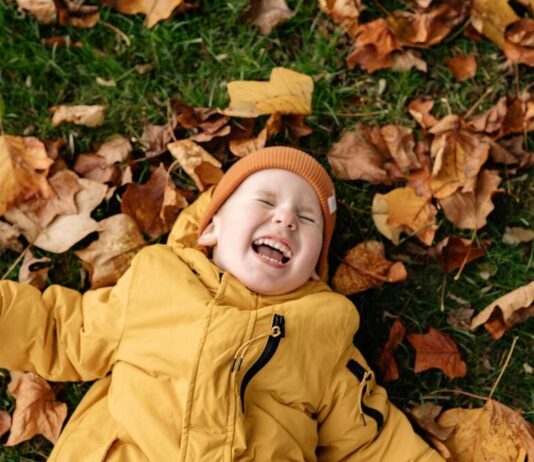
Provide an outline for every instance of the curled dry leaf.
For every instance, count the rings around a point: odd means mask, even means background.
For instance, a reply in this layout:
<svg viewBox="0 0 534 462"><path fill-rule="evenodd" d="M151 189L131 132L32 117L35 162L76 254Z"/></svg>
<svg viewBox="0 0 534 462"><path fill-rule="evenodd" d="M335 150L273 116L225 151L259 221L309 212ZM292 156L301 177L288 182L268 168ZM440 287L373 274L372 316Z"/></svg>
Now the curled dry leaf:
<svg viewBox="0 0 534 462"><path fill-rule="evenodd" d="M0 217L12 206L32 197L51 198L54 194L46 178L49 169L54 161L48 157L44 144L36 138L5 135L0 137L0 185Z"/></svg>
<svg viewBox="0 0 534 462"><path fill-rule="evenodd" d="M445 411L438 419L438 424L447 427L454 426L454 433L447 439L443 439L442 443L450 453L450 459L458 462L489 461L517 462L527 460L534 460L534 427L523 418L520 412L515 411L496 401L489 399L483 408L467 409L456 408Z"/></svg>
<svg viewBox="0 0 534 462"><path fill-rule="evenodd" d="M221 163L207 152L202 147L190 140L181 140L168 144L167 148L176 159L184 170L194 181L200 191L204 190L210 185L218 184L223 175L221 168Z"/></svg>
<svg viewBox="0 0 534 462"><path fill-rule="evenodd" d="M16 252L22 252L23 249L22 244L18 239L21 233L16 227L10 224L0 220L0 256L6 249L12 250Z"/></svg>
<svg viewBox="0 0 534 462"><path fill-rule="evenodd" d="M55 106L50 108L53 114L52 122L53 126L57 126L62 123L67 122L71 122L77 125L81 125L91 127L96 127L103 124L105 113L105 107L101 105L75 105L71 106L63 105Z"/></svg>
<svg viewBox="0 0 534 462"><path fill-rule="evenodd" d="M258 27L261 34L266 35L270 34L274 27L286 21L293 16L294 13L288 7L285 0L252 0L249 8L242 17L245 22Z"/></svg>
<svg viewBox="0 0 534 462"><path fill-rule="evenodd" d="M44 288L48 272L50 268L51 260L48 258L35 258L31 251L29 251L25 254L18 276L18 281L24 283L30 284L40 290Z"/></svg>
<svg viewBox="0 0 534 462"><path fill-rule="evenodd" d="M11 419L10 415L6 412L4 411L0 411L0 437L2 437L9 429L11 425Z"/></svg>
<svg viewBox="0 0 534 462"><path fill-rule="evenodd" d="M454 430L454 426L443 426L436 422L436 418L441 414L442 407L429 402L425 402L408 410L408 412L415 420L420 427L428 433L436 437L440 440L447 440L452 434Z"/></svg>
<svg viewBox="0 0 534 462"><path fill-rule="evenodd" d="M514 325L527 319L534 316L534 282L518 288L499 298L493 302L473 318L471 325L472 331L482 324L494 339L498 339L510 328Z"/></svg>
<svg viewBox="0 0 534 462"><path fill-rule="evenodd" d="M173 137L174 124L169 123L164 125L160 125L146 124L144 127L142 136L140 141L146 149L146 155L148 158L155 157L162 154L167 151L167 145L172 141Z"/></svg>
<svg viewBox="0 0 534 462"><path fill-rule="evenodd" d="M312 110L311 100L313 89L313 80L310 76L287 69L279 67L272 70L269 82L251 81L234 81L228 83L227 88L230 99L230 104L222 113L229 116L250 118L277 112L283 114L310 114Z"/></svg>
<svg viewBox="0 0 534 462"><path fill-rule="evenodd" d="M67 414L67 404L57 401L54 393L46 381L34 373L26 373L11 371L11 381L8 386L8 391L16 400L15 410L13 413L10 434L5 446L13 446L30 439L37 434L41 434L51 442L55 443L59 436L62 426Z"/></svg>
<svg viewBox="0 0 534 462"><path fill-rule="evenodd" d="M409 112L423 129L427 129L433 126L438 122L436 118L432 116L430 112L434 104L434 101L430 99L421 99L419 98L409 103L408 108Z"/></svg>
<svg viewBox="0 0 534 462"><path fill-rule="evenodd" d="M399 319L396 319L391 327L388 339L380 353L377 361L377 365L382 374L382 382L387 382L397 380L399 377L399 373L397 364L393 355L393 350L397 348L405 337L405 327Z"/></svg>
<svg viewBox="0 0 534 462"><path fill-rule="evenodd" d="M506 226L502 241L509 245L514 245L519 243L528 242L534 240L534 230L520 227L510 227Z"/></svg>
<svg viewBox="0 0 534 462"><path fill-rule="evenodd" d="M127 269L136 253L146 244L134 221L130 216L123 214L117 214L103 220L98 223L99 238L85 249L74 252L82 261L84 266L88 271L92 289L113 285Z"/></svg>
<svg viewBox="0 0 534 462"><path fill-rule="evenodd" d="M470 53L471 54L464 54L458 55L454 57L445 57L444 62L455 77L459 81L465 80L473 78L476 74L477 64L476 58L474 54Z"/></svg>
<svg viewBox="0 0 534 462"><path fill-rule="evenodd" d="M332 283L335 290L340 293L348 295L364 291L370 288L379 286L386 282L398 282L406 279L407 275L404 265L400 262L390 262L384 256L384 248L383 244L377 241L366 241L357 245L347 253L333 278Z"/></svg>
<svg viewBox="0 0 534 462"><path fill-rule="evenodd" d="M503 48L505 43L504 33L508 25L519 19L519 18L509 4L508 0L473 0L471 12L471 23L477 31L491 40L501 48Z"/></svg>
<svg viewBox="0 0 534 462"><path fill-rule="evenodd" d="M534 66L534 19L523 18L510 25L505 34L506 40L503 50L507 58L514 63L521 63L530 66Z"/></svg>
<svg viewBox="0 0 534 462"><path fill-rule="evenodd" d="M58 15L59 23L64 26L67 25L80 28L92 28L97 24L100 18L100 14L98 6L92 5L85 5L83 1L75 0L55 0L56 7L58 8Z"/></svg>
<svg viewBox="0 0 534 462"><path fill-rule="evenodd" d="M440 200L440 203L447 219L459 228L477 230L486 225L488 216L494 208L492 198L494 194L501 191L498 187L501 181L500 177L496 172L488 170L482 170L478 178L478 182L475 191L464 193L458 191L451 196Z"/></svg>
<svg viewBox="0 0 534 462"><path fill-rule="evenodd" d="M471 119L468 123L471 129L477 132L493 133L501 130L507 114L508 110L506 97L501 97L495 105L483 113Z"/></svg>
<svg viewBox="0 0 534 462"><path fill-rule="evenodd" d="M187 206L187 202L184 197L180 195L175 186L166 169L160 165L152 174L148 182L142 185L135 183L130 184L122 196L121 203L121 211L133 218L142 232L153 239L157 238L169 232L181 209Z"/></svg>
<svg viewBox="0 0 534 462"><path fill-rule="evenodd" d="M44 24L52 24L56 22L57 18L57 10L53 0L17 0L17 2L19 9L29 12L32 15L37 19L39 23Z"/></svg>
<svg viewBox="0 0 534 462"><path fill-rule="evenodd" d="M373 198L372 212L373 220L378 230L395 244L399 243L400 234L404 232L409 234L413 233L417 236L419 240L427 245L431 245L437 228L435 221L437 210L431 203L428 198L417 196L414 190L408 187L397 188L383 195L378 193Z"/></svg>
<svg viewBox="0 0 534 462"><path fill-rule="evenodd" d="M348 35L352 38L356 35L359 22L360 13L363 8L361 0L319 0L320 9L327 14L348 33Z"/></svg>
<svg viewBox="0 0 534 462"><path fill-rule="evenodd" d="M461 358L460 353L456 344L450 336L432 327L426 334L411 334L406 337L416 351L416 357L414 370L416 373L435 368L442 370L450 379L466 376L467 371L467 365Z"/></svg>
<svg viewBox="0 0 534 462"><path fill-rule="evenodd" d="M240 139L230 140L229 145L230 152L239 157L243 157L264 147L268 139L280 131L282 127L282 116L278 113L273 113L266 122L265 126L256 137Z"/></svg>
<svg viewBox="0 0 534 462"><path fill-rule="evenodd" d="M486 253L484 248L474 241L454 236L449 236L438 243L433 249L433 253L436 257L438 261L447 273L464 266L474 260L483 257Z"/></svg>
<svg viewBox="0 0 534 462"><path fill-rule="evenodd" d="M498 143L492 141L490 155L493 161L497 163L501 163L507 165L516 165L520 168L527 168L534 165L534 153L524 150L523 146L524 140L524 136L521 135L502 140Z"/></svg>

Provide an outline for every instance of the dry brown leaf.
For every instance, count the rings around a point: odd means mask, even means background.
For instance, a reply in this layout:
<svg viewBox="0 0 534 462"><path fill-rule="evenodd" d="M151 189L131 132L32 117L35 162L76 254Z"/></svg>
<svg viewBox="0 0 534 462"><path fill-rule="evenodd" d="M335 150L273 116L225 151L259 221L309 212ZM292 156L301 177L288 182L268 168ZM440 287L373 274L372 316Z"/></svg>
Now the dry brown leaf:
<svg viewBox="0 0 534 462"><path fill-rule="evenodd" d="M82 261L89 274L92 289L113 285L127 269L136 253L146 244L134 221L130 216L123 214L117 214L103 220L98 223L99 238L85 249L74 252Z"/></svg>
<svg viewBox="0 0 534 462"><path fill-rule="evenodd" d="M251 81L233 81L228 83L227 88L230 99L230 104L222 113L229 116L250 118L277 112L283 114L310 114L312 110L312 104L313 80L310 76L281 67L272 70L269 82Z"/></svg>
<svg viewBox="0 0 534 462"><path fill-rule="evenodd" d="M35 258L31 251L28 251L25 255L20 268L18 276L18 281L24 283L30 284L40 290L44 288L48 272L50 268L51 260L50 258Z"/></svg>
<svg viewBox="0 0 534 462"><path fill-rule="evenodd" d="M470 329L471 321L474 315L475 310L470 307L472 305L468 304L465 306L463 306L455 310L449 312L447 316L447 323L451 326L459 329L468 330Z"/></svg>
<svg viewBox="0 0 534 462"><path fill-rule="evenodd" d="M9 429L11 425L11 419L10 415L6 412L4 411L0 411L0 437L2 437Z"/></svg>
<svg viewBox="0 0 534 462"><path fill-rule="evenodd" d="M64 421L67 415L67 405L57 401L54 393L46 381L34 373L26 373L11 371L11 381L8 386L8 391L16 400L15 410L13 413L10 434L5 446L13 446L30 439L37 434L41 434L53 443L57 441Z"/></svg>
<svg viewBox="0 0 534 462"><path fill-rule="evenodd" d="M141 231L152 239L156 239L169 232L181 209L187 206L187 202L184 197L180 195L175 186L166 169L160 165L152 174L148 182L142 185L135 183L130 184L122 196L121 201L121 212L130 216L134 219Z"/></svg>
<svg viewBox="0 0 534 462"><path fill-rule="evenodd" d="M282 127L282 116L278 113L273 113L266 122L265 126L256 137L230 140L229 145L230 152L239 157L243 157L264 147L268 139L280 131Z"/></svg>
<svg viewBox="0 0 534 462"><path fill-rule="evenodd" d="M114 136L100 146L96 153L98 155L106 159L109 165L117 163L124 162L129 159L132 152L132 146L130 142L125 138L121 136Z"/></svg>
<svg viewBox="0 0 534 462"><path fill-rule="evenodd" d="M458 191L451 196L440 200L445 216L457 227L463 229L470 229L477 230L485 226L487 222L486 218L494 208L492 198L494 194L501 191L498 187L501 181L500 177L496 172L484 169L479 175L476 190L472 192L463 193Z"/></svg>
<svg viewBox="0 0 534 462"><path fill-rule="evenodd" d="M505 43L504 33L508 25L519 19L519 18L509 4L508 0L473 0L471 12L471 23L477 31L491 40L501 48L503 48Z"/></svg>
<svg viewBox="0 0 534 462"><path fill-rule="evenodd" d="M429 200L432 198L431 179L431 162L430 157L428 154L429 149L427 140L416 142L415 151L420 164L421 168L410 172L406 181L406 186L412 188L418 196L428 198Z"/></svg>
<svg viewBox="0 0 534 462"><path fill-rule="evenodd" d="M116 183L120 175L120 170L115 166L110 164L102 157L96 154L81 154L77 156L73 169L81 176L90 180L102 183Z"/></svg>
<svg viewBox="0 0 534 462"><path fill-rule="evenodd" d="M525 18L519 20L514 23L507 29L505 34L506 40L503 50L508 59L515 63L521 63L530 66L534 66L534 19Z"/></svg>
<svg viewBox="0 0 534 462"><path fill-rule="evenodd" d="M57 10L53 0L17 0L17 2L19 9L29 12L32 15L37 19L39 23L44 24L52 24L56 22L57 18Z"/></svg>
<svg viewBox="0 0 534 462"><path fill-rule="evenodd" d="M332 283L335 290L340 293L348 295L360 292L381 285L385 282L398 282L406 279L407 275L404 265L400 262L391 262L384 258L384 249L383 244L377 241L367 241L359 244L352 249L347 253L333 278Z"/></svg>
<svg viewBox="0 0 534 462"><path fill-rule="evenodd" d="M474 78L476 74L477 66L476 56L472 53L469 54L461 54L454 57L445 57L444 62L452 73L458 81Z"/></svg>
<svg viewBox="0 0 534 462"><path fill-rule="evenodd" d="M431 327L426 334L411 334L406 337L416 351L416 357L414 370L416 373L435 368L442 370L450 379L466 376L467 371L467 365L461 358L457 345L449 335Z"/></svg>
<svg viewBox="0 0 534 462"><path fill-rule="evenodd" d="M186 173L192 178L200 191L204 190L210 185L218 184L223 175L220 162L212 156L200 146L192 141L188 140L180 140L167 145L168 149L177 160Z"/></svg>
<svg viewBox="0 0 534 462"><path fill-rule="evenodd" d="M523 462L527 456L529 460L534 460L534 427L525 420L520 413L511 409L496 401L489 399L484 407L476 409L466 409L456 408L445 411L438 419L438 424L448 427L453 425L455 429L452 436L442 442L450 452L450 460L457 462L484 462L488 461L511 462Z"/></svg>
<svg viewBox="0 0 534 462"><path fill-rule="evenodd" d="M472 319L471 328L473 330L483 324L486 329L494 339L498 339L510 328L514 325L527 319L534 316L534 281L508 293L494 301Z"/></svg>
<svg viewBox="0 0 534 462"><path fill-rule="evenodd" d="M146 149L146 157L150 158L158 156L167 151L167 145L173 140L173 135L174 125L168 123L164 125L157 125L147 124L144 126L143 133L140 140Z"/></svg>
<svg viewBox="0 0 534 462"><path fill-rule="evenodd" d="M0 216L4 215L7 209L16 204L33 197L50 198L54 193L46 178L49 169L54 161L48 157L44 144L36 138L30 137L22 137L3 135L0 139L0 185Z"/></svg>
<svg viewBox="0 0 534 462"><path fill-rule="evenodd" d="M399 376L398 366L393 355L393 350L399 346L405 335L405 327L399 319L396 319L391 327L388 339L380 353L377 361L377 365L382 374L382 382L386 382L398 380Z"/></svg>
<svg viewBox="0 0 534 462"><path fill-rule="evenodd" d="M415 142L412 129L396 125L387 125L381 128L381 134L391 156L402 173L422 167L414 150Z"/></svg>
<svg viewBox="0 0 534 462"><path fill-rule="evenodd" d="M40 42L44 45L63 47L70 47L83 48L83 43L78 40L72 40L68 34L64 36L57 36L42 38Z"/></svg>
<svg viewBox="0 0 534 462"><path fill-rule="evenodd" d="M449 236L440 241L433 249L433 253L447 273L459 268L474 260L482 257L486 254L485 249L473 241L455 236Z"/></svg>
<svg viewBox="0 0 534 462"><path fill-rule="evenodd" d="M146 15L145 24L149 29L161 21L169 18L174 11L179 12L198 6L183 0L105 0L104 2L106 5L116 9L121 13L126 14L134 14L141 13Z"/></svg>
<svg viewBox="0 0 534 462"><path fill-rule="evenodd" d="M58 15L59 23L64 26L68 25L80 28L92 28L98 23L100 16L99 7L95 5L85 5L83 1L75 0L55 0L55 3L58 10Z"/></svg>
<svg viewBox="0 0 534 462"><path fill-rule="evenodd" d="M408 410L408 412L416 421L419 426L425 431L441 440L447 440L452 434L454 430L454 426L444 426L437 423L436 418L441 414L442 407L429 402L426 402Z"/></svg>
<svg viewBox="0 0 534 462"><path fill-rule="evenodd" d="M524 136L516 136L504 139L497 143L493 141L491 144L490 155L493 161L497 163L501 163L507 165L512 165L516 164L520 168L527 168L534 165L534 153L524 150L523 146L524 140Z"/></svg>
<svg viewBox="0 0 534 462"><path fill-rule="evenodd" d="M376 193L373 199L372 212L373 220L378 230L385 236L396 244L399 242L400 233L404 232L409 234L413 233L417 236L419 240L427 245L431 245L437 228L435 221L437 210L427 198L418 196L413 189L407 187L402 188L397 188L385 194Z"/></svg>
<svg viewBox="0 0 534 462"><path fill-rule="evenodd" d="M528 242L534 240L534 230L520 227L510 227L506 226L502 241L509 245L514 245L519 243Z"/></svg>
<svg viewBox="0 0 534 462"><path fill-rule="evenodd" d="M434 101L430 99L423 99L419 98L409 103L408 108L407 106L409 112L423 129L429 128L436 124L439 121L434 117L432 116L430 112L434 104Z"/></svg>
<svg viewBox="0 0 534 462"><path fill-rule="evenodd" d="M294 14L288 7L285 0L252 0L249 8L242 17L242 20L250 24L258 27L261 34L266 35L270 34L273 28L291 18Z"/></svg>
<svg viewBox="0 0 534 462"><path fill-rule="evenodd" d="M21 233L16 227L10 224L0 220L0 256L7 248L16 252L22 252L23 249L22 244L18 239Z"/></svg>
<svg viewBox="0 0 534 462"><path fill-rule="evenodd" d="M359 22L360 13L363 8L361 0L319 0L320 9L327 14L348 33L351 38L352 38L356 35Z"/></svg>
<svg viewBox="0 0 534 462"><path fill-rule="evenodd" d="M507 113L507 97L502 97L495 105L483 113L475 117L468 122L470 128L477 132L493 133L501 130Z"/></svg>
<svg viewBox="0 0 534 462"><path fill-rule="evenodd" d="M77 125L81 125L91 127L96 127L103 124L105 112L105 107L101 105L75 105L73 106L62 105L51 107L50 110L53 114L52 123L53 127L65 122L71 122Z"/></svg>

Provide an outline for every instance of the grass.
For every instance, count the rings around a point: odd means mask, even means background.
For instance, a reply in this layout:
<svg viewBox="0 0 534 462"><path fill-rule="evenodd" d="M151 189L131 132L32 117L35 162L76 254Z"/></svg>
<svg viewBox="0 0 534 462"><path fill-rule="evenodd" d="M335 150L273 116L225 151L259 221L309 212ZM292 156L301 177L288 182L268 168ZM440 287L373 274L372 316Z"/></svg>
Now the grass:
<svg viewBox="0 0 534 462"><path fill-rule="evenodd" d="M227 102L225 83L239 79L266 80L274 66L283 66L314 76L314 113L306 119L315 132L299 142L302 148L315 154L326 166L326 154L333 143L356 122L417 126L404 107L414 98L427 96L436 100L434 115L464 114L485 94L475 114L489 107L502 96L532 87L534 71L521 65L516 76L500 70L503 54L487 40L476 43L457 32L443 43L421 52L430 69L427 75L415 70L400 74L385 70L371 74L346 68L344 60L350 48L344 34L311 2L300 0L289 2L296 16L266 37L238 20L249 0L229 1L218 0L147 30L140 16L125 16L103 7L100 24L89 30L39 25L34 19L17 12L15 4L0 3L0 44L3 56L0 62L0 91L5 103L4 132L14 135L30 134L43 139L63 138L74 143L74 153L66 148L61 153L71 167L76 154L91 151L93 145L116 133L138 140L145 123L164 123L167 117L167 99L177 96L193 106L224 107ZM534 279L533 244L510 246L501 243L505 226L534 227L534 177L532 172L521 179L505 179L502 187L513 194L498 195L488 225L477 233L477 238L493 241L485 259L468 264L457 282L453 273L446 277L445 313L440 311L443 272L434 262L418 257L408 266L409 278L403 283L382 286L352 297L362 316L362 326L355 340L372 364L387 337L393 318L400 317L410 333L420 333L432 326L453 335L468 366L467 377L450 381L438 370L413 374L414 352L405 341L396 353L402 378L386 386L393 402L403 409L429 399L445 406L479 407L483 401L445 391L456 387L473 394L487 397L499 373L514 337L519 337L513 356L494 397L509 406L523 410L527 419L534 423L534 376L522 366L534 358L534 318L512 328L500 341L493 341L482 328L474 333L451 327L447 322L448 314L459 307L458 298L465 299L478 311L499 296ZM404 239L398 247L381 238L371 220L371 200L375 192L388 189L359 182L336 182L341 207L331 255L331 269L335 269L346 251L364 238L384 241L387 254L404 253L412 239ZM103 104L107 107L106 124L96 129L72 126L52 127L48 108L61 103ZM71 252L51 256L53 265L48 280L82 290L86 288L79 262ZM41 436L13 448L0 447L0 461L43 461L52 447ZM475 79L457 83L441 59L459 51L476 53L479 67ZM89 385L85 384L57 384L58 397L73 409ZM46 47L40 40L57 35L66 35L83 43L83 48ZM0 409L12 411L14 402L5 392L8 376L0 376ZM471 232L460 232L445 220L437 234L437 240L454 233L468 237ZM4 273L18 255L8 251L1 256L0 273ZM365 22L383 14L370 2L366 2ZM98 220L116 212L117 204L95 211ZM135 71L136 64L153 64L153 71L142 76ZM97 85L96 78L116 81L115 88ZM286 134L279 134L272 143L289 143ZM490 268L494 274L488 279L482 278L480 270ZM112 28L118 28L129 37L129 46ZM136 154L143 155L137 144Z"/></svg>

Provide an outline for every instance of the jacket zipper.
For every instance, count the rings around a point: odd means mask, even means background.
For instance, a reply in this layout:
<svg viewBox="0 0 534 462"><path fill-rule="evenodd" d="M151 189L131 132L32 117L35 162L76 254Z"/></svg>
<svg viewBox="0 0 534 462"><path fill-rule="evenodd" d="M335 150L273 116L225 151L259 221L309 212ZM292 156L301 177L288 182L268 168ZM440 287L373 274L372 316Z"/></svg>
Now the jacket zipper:
<svg viewBox="0 0 534 462"><path fill-rule="evenodd" d="M267 335L269 336L264 349L258 358L250 367L244 375L241 384L240 391L241 407L243 414L245 409L244 402L246 387L252 379L270 360L274 355L282 338L285 338L285 319L283 315L274 314L272 323L271 330ZM230 371L239 370L244 354L243 352L236 368L237 353Z"/></svg>
<svg viewBox="0 0 534 462"><path fill-rule="evenodd" d="M366 423L364 415L367 415L376 421L377 431L379 433L383 426L384 420L382 413L375 409L370 407L365 404L364 398L368 390L368 382L371 378L372 373L353 359L350 359L347 364L347 367L352 374L359 380L362 385L360 399L360 403L362 414L362 419L364 426Z"/></svg>

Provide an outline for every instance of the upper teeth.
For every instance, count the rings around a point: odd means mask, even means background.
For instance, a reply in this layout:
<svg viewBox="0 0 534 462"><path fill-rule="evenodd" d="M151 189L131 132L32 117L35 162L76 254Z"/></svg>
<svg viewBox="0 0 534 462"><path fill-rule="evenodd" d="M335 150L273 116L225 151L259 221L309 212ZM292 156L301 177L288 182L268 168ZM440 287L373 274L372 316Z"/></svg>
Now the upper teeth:
<svg viewBox="0 0 534 462"><path fill-rule="evenodd" d="M271 239L261 238L254 241L254 245L263 245L261 244L267 245L278 250L282 252L284 256L288 258L292 258L292 253L290 249L285 245L277 241Z"/></svg>

